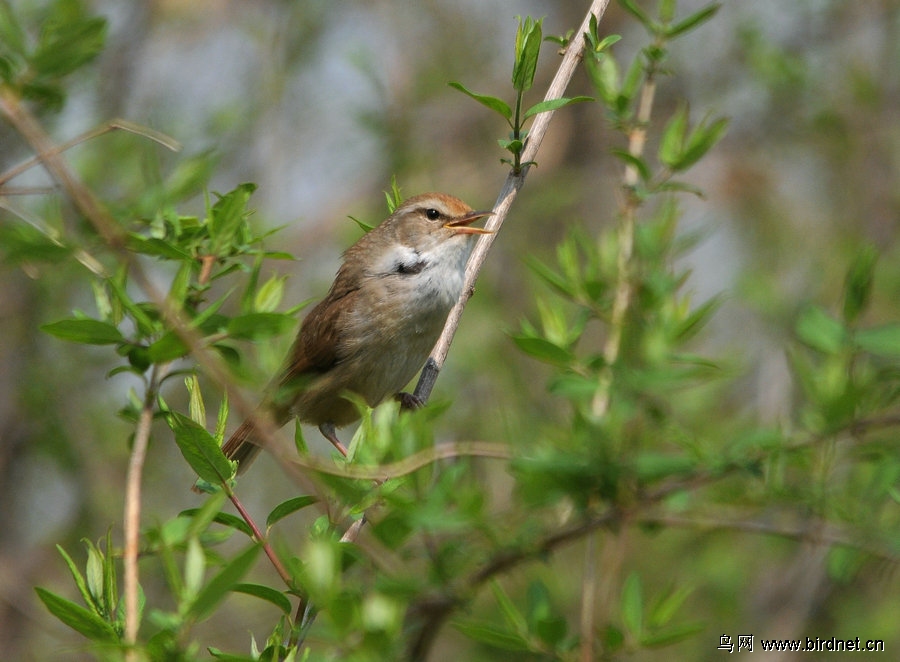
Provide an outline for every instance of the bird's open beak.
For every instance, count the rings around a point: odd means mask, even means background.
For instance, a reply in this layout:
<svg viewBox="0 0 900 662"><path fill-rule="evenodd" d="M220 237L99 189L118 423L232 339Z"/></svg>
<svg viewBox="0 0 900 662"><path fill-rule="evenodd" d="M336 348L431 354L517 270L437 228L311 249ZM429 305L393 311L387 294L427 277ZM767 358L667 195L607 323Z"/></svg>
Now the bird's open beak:
<svg viewBox="0 0 900 662"><path fill-rule="evenodd" d="M472 227L470 224L479 219L493 214L493 211L472 211L460 217L455 218L444 224L444 227L453 231L458 234L491 234L493 231L478 227Z"/></svg>

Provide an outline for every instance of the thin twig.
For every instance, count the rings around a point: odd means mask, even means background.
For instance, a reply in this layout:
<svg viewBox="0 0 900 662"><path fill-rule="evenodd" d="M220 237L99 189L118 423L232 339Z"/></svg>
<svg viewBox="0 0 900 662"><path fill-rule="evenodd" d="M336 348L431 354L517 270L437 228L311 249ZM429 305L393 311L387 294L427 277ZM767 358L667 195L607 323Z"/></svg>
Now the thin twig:
<svg viewBox="0 0 900 662"><path fill-rule="evenodd" d="M142 475L159 388L168 370L168 364L158 364L153 366L136 429L126 477L126 492L124 510L124 547L123 554L125 615L124 636L125 643L132 647L136 642L139 628L139 588L138 557L139 553ZM129 649L126 659L134 659L134 649Z"/></svg>
<svg viewBox="0 0 900 662"><path fill-rule="evenodd" d="M685 515L647 513L634 518L636 522L657 524L669 527L679 527L720 531L730 531L772 535L801 542L827 546L838 545L854 548L895 564L900 563L900 556L885 546L859 542L866 534L838 527L821 520L806 521L799 525L793 525L755 519L732 519L703 516L694 517Z"/></svg>
<svg viewBox="0 0 900 662"><path fill-rule="evenodd" d="M620 353L623 333L632 296L632 261L636 215L640 203L632 191L639 181L639 171L631 162L625 165L623 176L623 186L625 197L622 206L618 231L617 282L608 328L608 334L602 349L605 368L600 377L599 384L592 403L592 414L599 419L607 413L610 404L614 367ZM655 76L650 71L642 86L636 122L629 133L628 153L633 157L641 159L646 141L647 127L650 120L656 88Z"/></svg>
<svg viewBox="0 0 900 662"><path fill-rule="evenodd" d="M392 463L370 466L354 464L335 464L329 460L322 460L312 456L292 456L278 457L279 461L283 462L288 470L293 466L309 471L351 479L370 480L383 482L389 479L402 477L441 460L464 457L478 457L507 460L513 457L512 449L506 444L473 441L467 442L442 442L432 447L424 449Z"/></svg>
<svg viewBox="0 0 900 662"><path fill-rule="evenodd" d="M226 487L226 493L229 498L241 516L251 529L255 541L262 546L264 552L281 578L289 589L294 589L293 579L279 559L268 541L267 537L261 531L250 514L245 508L242 503L234 492Z"/></svg>
<svg viewBox="0 0 900 662"><path fill-rule="evenodd" d="M50 154L57 155L71 148L112 131L121 130L139 135L149 139L173 151L180 151L181 147L180 143L171 137L149 128L121 119L114 119L96 128L90 130L68 141L54 145L51 150L35 155L22 163L0 174L0 186L45 160L46 156ZM16 194L5 188L2 192L6 195Z"/></svg>

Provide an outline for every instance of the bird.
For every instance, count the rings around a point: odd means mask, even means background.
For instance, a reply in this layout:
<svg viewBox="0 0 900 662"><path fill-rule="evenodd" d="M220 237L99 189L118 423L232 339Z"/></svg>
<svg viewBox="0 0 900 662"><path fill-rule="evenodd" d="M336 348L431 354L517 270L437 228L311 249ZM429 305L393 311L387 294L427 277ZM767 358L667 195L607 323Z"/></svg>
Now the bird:
<svg viewBox="0 0 900 662"><path fill-rule="evenodd" d="M414 408L422 404L414 395L400 391L424 365L464 287L466 263L473 247L473 238L491 231L471 224L493 212L476 211L455 196L434 192L413 196L399 204L393 213L344 252L342 263L326 296L305 316L282 369L267 389L257 414L244 420L221 448L229 459L238 462L238 473L245 471L262 448L261 420L268 420L280 428L293 418L316 427L345 456L347 452L335 431L360 418L358 407L346 394L356 394L373 408L389 397L396 397L404 408Z"/></svg>

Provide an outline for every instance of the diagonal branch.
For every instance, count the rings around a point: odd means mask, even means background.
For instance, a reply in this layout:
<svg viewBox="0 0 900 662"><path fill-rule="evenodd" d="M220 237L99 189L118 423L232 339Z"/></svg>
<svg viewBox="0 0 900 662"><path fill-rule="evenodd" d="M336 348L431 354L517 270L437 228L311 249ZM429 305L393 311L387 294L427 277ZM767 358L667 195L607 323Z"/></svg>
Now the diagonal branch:
<svg viewBox="0 0 900 662"><path fill-rule="evenodd" d="M507 216L518 192L523 186L530 167L528 164L536 160L537 154L555 111L549 111L536 115L528 136L521 158L523 165L518 175L510 172L493 207L493 213L484 226L493 233L481 235L473 250L466 268L466 279L462 294L449 315L443 331L423 369L414 394L424 402L428 400L445 361L465 307L474 290L474 286L491 246ZM609 0L593 0L590 9L566 49L561 63L545 95L545 101L561 98L582 58L586 43L583 35L589 30L591 16L599 22L609 4Z"/></svg>

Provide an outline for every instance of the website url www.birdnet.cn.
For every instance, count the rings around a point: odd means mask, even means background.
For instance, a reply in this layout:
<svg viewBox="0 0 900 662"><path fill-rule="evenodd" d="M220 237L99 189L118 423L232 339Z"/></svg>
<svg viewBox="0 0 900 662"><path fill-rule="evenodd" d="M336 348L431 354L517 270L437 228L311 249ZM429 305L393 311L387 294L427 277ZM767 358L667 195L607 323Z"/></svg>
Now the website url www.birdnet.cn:
<svg viewBox="0 0 900 662"><path fill-rule="evenodd" d="M801 639L760 639L756 641L754 635L741 635L734 637L727 635L721 635L718 649L729 653L762 651L767 652L785 651L802 652L885 652L885 645L884 640L877 639L849 638L836 638L808 637Z"/></svg>

